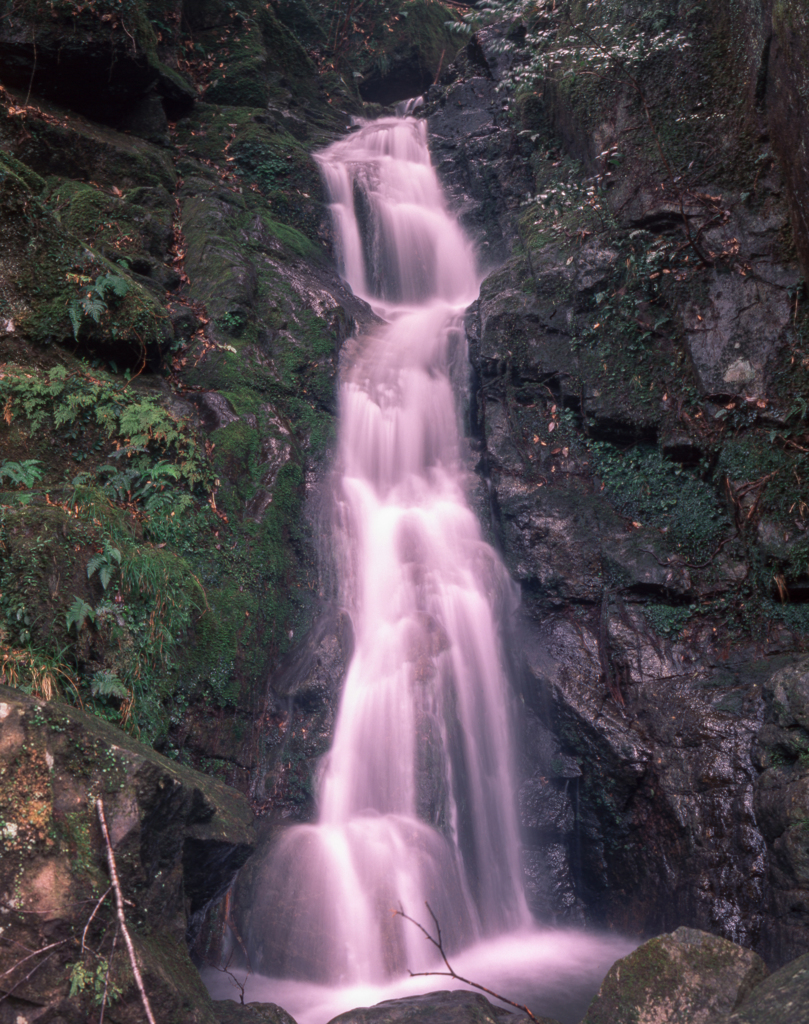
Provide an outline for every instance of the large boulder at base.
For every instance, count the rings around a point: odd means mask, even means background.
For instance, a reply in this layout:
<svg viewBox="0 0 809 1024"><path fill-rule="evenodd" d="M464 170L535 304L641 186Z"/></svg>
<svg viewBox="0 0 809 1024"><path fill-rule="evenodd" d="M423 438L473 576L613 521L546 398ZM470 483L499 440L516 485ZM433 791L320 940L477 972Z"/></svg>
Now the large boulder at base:
<svg viewBox="0 0 809 1024"><path fill-rule="evenodd" d="M671 933L656 937L613 965L581 1024L710 1024L735 1010L755 986L767 976L767 967L757 954L722 938L694 929L682 927Z"/></svg>
<svg viewBox="0 0 809 1024"><path fill-rule="evenodd" d="M524 1015L514 1014L503 1008L492 1005L483 995L469 991L440 991L417 996L385 1001L371 1007L354 1009L336 1017L328 1024L528 1024L529 1018ZM536 1017L537 1024L559 1024L550 1018Z"/></svg>
<svg viewBox="0 0 809 1024"><path fill-rule="evenodd" d="M788 964L773 974L759 985L755 989L734 1014L727 1019L728 1024L804 1024L809 1018L809 952ZM724 1020L715 1020L710 1024L725 1024Z"/></svg>
<svg viewBox="0 0 809 1024"><path fill-rule="evenodd" d="M230 1000L216 1000L213 1004L215 1016L218 1024L295 1024L294 1019L287 1012L277 1005L270 1003L251 1002L246 1004L240 1003Z"/></svg>
<svg viewBox="0 0 809 1024"><path fill-rule="evenodd" d="M211 778L171 762L100 719L67 706L26 697L17 690L0 685L0 997L15 1013L0 1020L97 1020L99 996L109 964L109 997L104 1016L112 1024L129 1024L143 1015L122 937L115 942L116 924L105 846L97 816L97 800L102 800L126 907L125 912L148 995L160 1024L216 1024L211 1001L187 952L187 939L192 939L208 906L224 893L253 848L252 812L244 796Z"/></svg>

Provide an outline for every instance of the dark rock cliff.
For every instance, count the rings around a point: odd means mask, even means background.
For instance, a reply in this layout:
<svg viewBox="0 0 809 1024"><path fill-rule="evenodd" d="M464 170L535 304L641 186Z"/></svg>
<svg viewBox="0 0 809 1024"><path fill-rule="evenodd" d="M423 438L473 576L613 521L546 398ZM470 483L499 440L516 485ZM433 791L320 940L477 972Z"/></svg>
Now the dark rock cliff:
<svg viewBox="0 0 809 1024"><path fill-rule="evenodd" d="M807 734L786 703L773 697L785 679L802 693L806 564L801 400L806 345L804 189L794 169L799 136L786 144L783 125L799 123L806 72L795 61L809 39L801 12L719 4L706 17L669 4L659 27L690 33L688 48L662 52L631 70L607 57L590 77L572 74L584 36L572 27L587 11L552 22L558 58L534 92L514 98L507 81L533 58L529 42L509 25L481 29L429 94L428 113L435 160L461 218L478 238L491 271L467 320L473 375L469 420L470 452L486 485L479 512L523 593L523 622L516 630L523 760L520 796L528 891L539 916L593 921L645 935L684 924L715 931L782 963L807 948L806 827Z"/></svg>

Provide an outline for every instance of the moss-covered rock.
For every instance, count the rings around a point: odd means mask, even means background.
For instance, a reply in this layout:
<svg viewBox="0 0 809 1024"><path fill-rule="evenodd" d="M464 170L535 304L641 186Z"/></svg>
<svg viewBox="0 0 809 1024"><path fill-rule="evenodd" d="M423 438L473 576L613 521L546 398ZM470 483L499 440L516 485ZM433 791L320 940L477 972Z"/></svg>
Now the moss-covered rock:
<svg viewBox="0 0 809 1024"><path fill-rule="evenodd" d="M733 1015L728 1018L726 1024L767 1024L776 1020L782 1024L801 1024L806 1014L806 1007L809 1003L809 954L804 954L774 973L758 985Z"/></svg>
<svg viewBox="0 0 809 1024"><path fill-rule="evenodd" d="M402 5L390 21L380 22L374 35L373 42L368 48L374 56L367 62L359 86L360 95L368 102L388 105L423 94L436 79L445 63L449 64L459 44L458 36L453 36L446 24L454 18L451 10L428 0L412 0Z"/></svg>
<svg viewBox="0 0 809 1024"><path fill-rule="evenodd" d="M280 1007L273 1004L252 1002L240 1004L230 1000L219 1000L214 1002L214 1011L218 1024L295 1024L293 1018Z"/></svg>
<svg viewBox="0 0 809 1024"><path fill-rule="evenodd" d="M655 938L615 964L607 975L582 1024L706 1024L734 1010L757 984L767 977L767 968L756 954L721 938L693 929L679 928L675 932Z"/></svg>
<svg viewBox="0 0 809 1024"><path fill-rule="evenodd" d="M41 196L32 190L25 178L16 171L14 163L0 156L0 206L6 223L2 245L6 276L0 299L0 314L6 322L6 334L17 333L41 344L73 338L91 347L107 345L122 365L136 365L150 348L158 349L166 338L158 307L148 290L77 237L64 230Z"/></svg>

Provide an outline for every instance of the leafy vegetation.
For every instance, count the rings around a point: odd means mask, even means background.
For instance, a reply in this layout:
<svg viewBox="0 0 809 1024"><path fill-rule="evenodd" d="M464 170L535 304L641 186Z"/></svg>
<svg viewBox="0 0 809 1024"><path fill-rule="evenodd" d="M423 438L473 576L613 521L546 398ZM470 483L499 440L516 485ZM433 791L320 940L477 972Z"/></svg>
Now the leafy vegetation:
<svg viewBox="0 0 809 1024"><path fill-rule="evenodd" d="M0 380L0 399L6 424L10 426L17 416L25 421L32 435L45 428L55 431L70 428L84 430L92 424L115 443L114 455L134 459L133 468L140 472L150 466L152 453L170 456L174 469L157 470L158 475L168 472L191 487L210 483L211 475L201 443L194 432L166 409L155 397L131 386L129 382L100 369L80 363L72 371L59 364L42 374L35 375L23 366L8 363Z"/></svg>
<svg viewBox="0 0 809 1024"><path fill-rule="evenodd" d="M720 503L713 487L675 462L667 458L656 448L637 447L624 452L607 442L593 442L592 449L594 474L602 480L611 501L623 514L666 531L670 545L690 557L702 560L708 557L730 527L724 507Z"/></svg>
<svg viewBox="0 0 809 1024"><path fill-rule="evenodd" d="M124 297L130 291L130 286L126 279L114 274L107 273L98 277L93 281L88 278L79 277L76 283L84 285L87 289L82 298L75 298L71 300L68 310L74 337L78 341L83 318L87 316L97 324L101 323L102 316L108 312L111 303Z"/></svg>

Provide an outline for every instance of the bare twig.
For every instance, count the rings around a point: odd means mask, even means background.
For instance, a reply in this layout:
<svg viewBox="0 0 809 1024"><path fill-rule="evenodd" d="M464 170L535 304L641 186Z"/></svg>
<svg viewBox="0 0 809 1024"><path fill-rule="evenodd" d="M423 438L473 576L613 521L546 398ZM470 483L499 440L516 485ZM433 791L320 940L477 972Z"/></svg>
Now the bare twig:
<svg viewBox="0 0 809 1024"><path fill-rule="evenodd" d="M119 881L116 864L105 816L102 798L97 798L96 807L98 817L105 843L109 873L116 898L116 911L119 924L126 943L133 974L140 992L142 1002L149 1024L156 1024L146 992L130 934L126 926L124 911L124 900Z"/></svg>
<svg viewBox="0 0 809 1024"><path fill-rule="evenodd" d="M36 37L34 25L32 25L33 64L24 106L29 107L30 99L33 83L37 68L37 58Z"/></svg>
<svg viewBox="0 0 809 1024"><path fill-rule="evenodd" d="M41 953L59 946L69 940L61 940L61 941L48 945L32 952L27 956L23 958L1 974L0 975L0 979L10 974L27 961Z"/></svg>
<svg viewBox="0 0 809 1024"><path fill-rule="evenodd" d="M229 890L225 898L225 904L224 913L226 926L230 929L241 949L246 961L248 973L252 975L252 968L248 952L245 944L231 916L231 902L232 890ZM230 957L228 961L228 967L230 962Z"/></svg>
<svg viewBox="0 0 809 1024"><path fill-rule="evenodd" d="M440 58L437 72L434 80L433 85L437 85L439 80L440 75L446 50L447 49L443 49Z"/></svg>
<svg viewBox="0 0 809 1024"><path fill-rule="evenodd" d="M413 972L408 970L409 977L436 976L450 977L462 983L482 991L500 1001L525 1012L530 1019L540 1024L539 1020L526 1005L517 1003L505 997L482 985L461 976L452 968L444 949L439 922L427 901L425 905L435 925L437 938L432 936L420 923L405 913L401 904L394 914L415 925L438 951L447 969L446 971L435 971Z"/></svg>
<svg viewBox="0 0 809 1024"><path fill-rule="evenodd" d="M229 969L234 950L228 958L227 963L223 966L208 962L214 969L229 976L233 984L238 988L240 995L240 1004L245 1006L244 1001L245 990L247 982L247 976L244 982L240 982L236 976ZM248 964L248 977L251 972Z"/></svg>
<svg viewBox="0 0 809 1024"><path fill-rule="evenodd" d="M19 986L23 984L32 977L34 973L42 967L45 963L49 961L54 954L50 952L47 956L36 964L34 966L28 974L17 982L6 992L0 998L0 1004L13 994ZM52 944L55 946L61 945L63 942ZM20 961L15 967L19 966L24 961ZM43 947L44 949L53 947ZM38 950L37 953L44 951Z"/></svg>
<svg viewBox="0 0 809 1024"><path fill-rule="evenodd" d="M110 886L97 902L86 924L82 935L81 952L84 953L86 945L86 938L89 927L101 906L111 891L111 887Z"/></svg>

